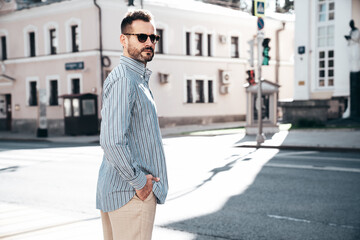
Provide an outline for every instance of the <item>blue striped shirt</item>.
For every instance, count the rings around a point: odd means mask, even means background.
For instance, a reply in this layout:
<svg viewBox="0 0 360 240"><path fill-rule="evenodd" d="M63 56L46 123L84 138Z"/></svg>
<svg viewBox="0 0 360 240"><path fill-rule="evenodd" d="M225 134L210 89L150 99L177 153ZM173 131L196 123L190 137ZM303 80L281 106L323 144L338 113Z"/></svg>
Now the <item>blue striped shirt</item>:
<svg viewBox="0 0 360 240"><path fill-rule="evenodd" d="M145 175L150 174L161 179L159 182L154 182L153 191L157 199L157 203L161 204L165 202L168 189L168 182L164 151L162 141L155 104L148 83L151 73L149 69L145 68L144 64L128 57L121 56L119 65L115 67L104 82L103 91L103 104L101 112L102 117L100 139L100 144L104 152L103 160L99 172L96 201L96 208L106 212L113 211L120 208L132 199L135 194L135 189L142 189L146 183L146 179Z"/></svg>

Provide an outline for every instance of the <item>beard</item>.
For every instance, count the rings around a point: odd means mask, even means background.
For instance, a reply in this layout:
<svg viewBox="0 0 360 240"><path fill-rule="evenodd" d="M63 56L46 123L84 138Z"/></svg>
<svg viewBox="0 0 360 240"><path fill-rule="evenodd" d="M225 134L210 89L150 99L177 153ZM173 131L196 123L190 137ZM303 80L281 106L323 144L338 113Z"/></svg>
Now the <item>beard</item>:
<svg viewBox="0 0 360 240"><path fill-rule="evenodd" d="M141 62L145 64L153 59L154 55L154 49L151 47L145 47L141 49L137 49L137 48L130 45L129 45L128 49L128 53L130 57Z"/></svg>

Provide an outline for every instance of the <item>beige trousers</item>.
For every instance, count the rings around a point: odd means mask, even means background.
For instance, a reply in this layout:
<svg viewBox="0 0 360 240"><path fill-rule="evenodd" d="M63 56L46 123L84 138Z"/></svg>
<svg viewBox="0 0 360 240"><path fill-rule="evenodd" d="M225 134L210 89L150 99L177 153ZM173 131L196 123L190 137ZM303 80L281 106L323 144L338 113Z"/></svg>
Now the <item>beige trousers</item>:
<svg viewBox="0 0 360 240"><path fill-rule="evenodd" d="M154 221L156 209L156 198L152 192L145 201L141 201L135 194L134 198L121 208L111 212L101 212L102 225L103 225L104 240L151 240Z"/></svg>

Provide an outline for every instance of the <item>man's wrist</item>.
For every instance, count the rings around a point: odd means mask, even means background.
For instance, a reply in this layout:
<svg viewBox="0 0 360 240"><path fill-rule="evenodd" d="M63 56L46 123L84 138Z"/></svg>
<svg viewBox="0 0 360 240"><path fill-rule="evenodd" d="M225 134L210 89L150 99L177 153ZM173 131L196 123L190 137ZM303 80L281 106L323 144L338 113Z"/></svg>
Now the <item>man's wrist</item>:
<svg viewBox="0 0 360 240"><path fill-rule="evenodd" d="M130 185L136 189L136 190L140 190L145 187L146 183L147 183L147 179L145 174L141 171L140 172L136 178L132 179L134 180L129 181Z"/></svg>

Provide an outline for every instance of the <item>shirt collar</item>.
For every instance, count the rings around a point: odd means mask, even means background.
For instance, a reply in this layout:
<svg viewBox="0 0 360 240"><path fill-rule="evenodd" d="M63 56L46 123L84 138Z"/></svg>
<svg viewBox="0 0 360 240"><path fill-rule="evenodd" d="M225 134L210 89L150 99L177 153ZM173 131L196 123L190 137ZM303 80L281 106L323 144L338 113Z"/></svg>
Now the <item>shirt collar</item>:
<svg viewBox="0 0 360 240"><path fill-rule="evenodd" d="M121 55L120 59L120 63L125 65L137 73L144 79L148 82L152 71L145 67L143 63L134 59Z"/></svg>

